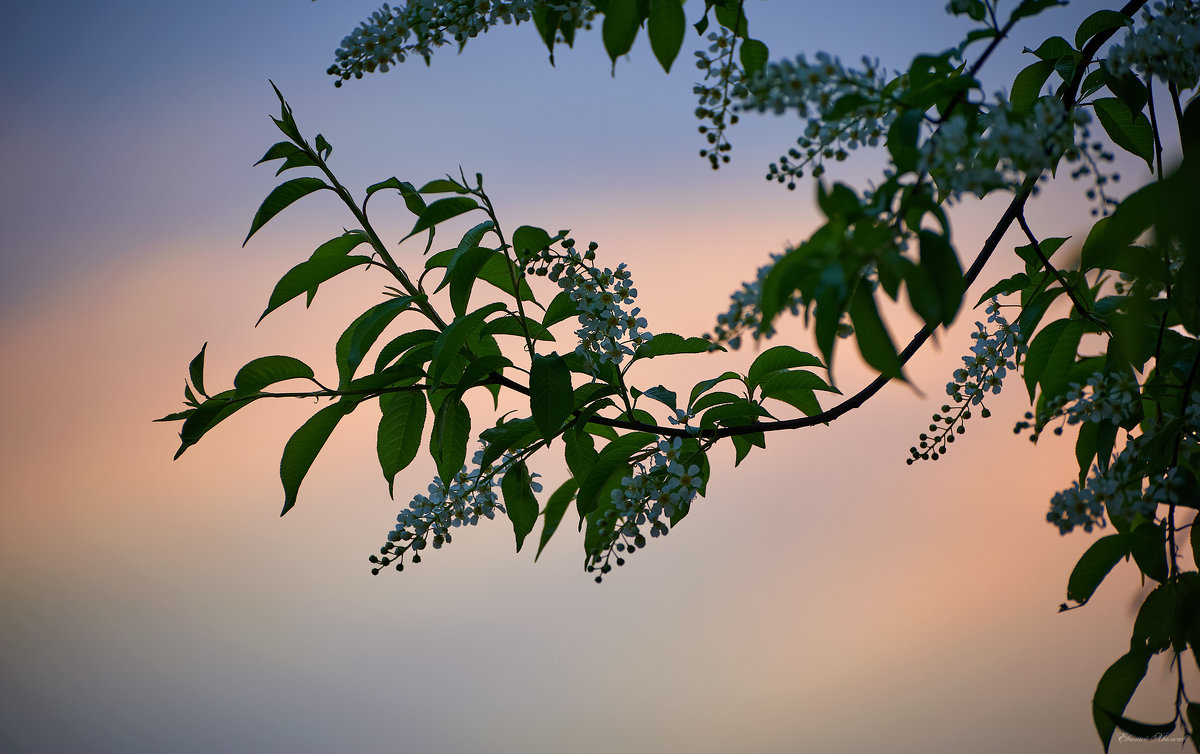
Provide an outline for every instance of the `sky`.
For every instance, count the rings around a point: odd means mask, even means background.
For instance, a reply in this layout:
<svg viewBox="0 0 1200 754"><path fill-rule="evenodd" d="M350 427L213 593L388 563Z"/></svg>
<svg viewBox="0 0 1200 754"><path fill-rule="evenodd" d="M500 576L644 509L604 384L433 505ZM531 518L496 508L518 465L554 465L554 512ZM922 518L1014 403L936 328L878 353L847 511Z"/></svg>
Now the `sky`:
<svg viewBox="0 0 1200 754"><path fill-rule="evenodd" d="M643 36L612 75L596 32L550 63L532 27L501 28L467 46L335 89L324 72L341 37L375 8L371 3L282 2L157 3L117 0L14 6L0 29L3 173L0 183L0 390L7 396L0 450L0 750L19 752L397 751L402 752L909 752L1097 751L1089 700L1100 673L1124 651L1141 587L1131 567L1119 568L1085 609L1057 614L1071 567L1097 534L1061 536L1044 521L1051 494L1071 483L1075 468L1070 437L1031 444L1011 430L1028 405L1023 386L1012 383L942 461L908 467L903 462L969 344L970 314L910 362L913 387L894 385L832 426L776 435L734 470L731 453L717 453L708 494L677 529L596 586L581 569L581 537L566 525L536 564L528 550L514 556L507 521L476 527L416 567L371 578L368 563L404 502L435 473L427 457L400 474L392 501L374 458L374 417L362 410L342 424L305 480L296 509L280 519L279 452L314 407L303 402L254 405L173 463L177 426L150 422L178 407L188 360L207 342L209 384L229 384L239 365L261 354L293 354L330 375L337 334L381 294L378 279L354 276L324 287L308 311L293 302L253 327L277 278L352 221L331 202L306 198L241 247L255 209L277 180L257 159L274 140L272 79L290 101L303 132L327 136L340 180L357 189L394 175L418 184L447 173L482 172L503 223L565 229L597 243L604 264L630 263L650 330L702 334L769 254L801 240L819 224L811 182L790 193L762 177L799 131L795 118L747 117L732 133L734 162L716 173L698 156L690 35L670 76L656 66ZM853 61L866 54L892 68L954 44L966 25L942 15L943 2L752 2L749 29L778 56L824 49ZM1046 190L1028 212L1039 233L1080 237L1089 221L1079 185ZM636 378L686 389L700 377L749 365L754 347L642 369ZM978 248L1004 203L990 200L957 208L955 233L961 249ZM1066 35L1099 3L1076 1L1027 25L1030 40ZM1157 719L1175 688L1154 674L1130 709ZM1000 47L986 82L1003 88L1022 64L1021 39ZM398 201L372 201L383 233L398 240L413 221ZM837 378L847 393L871 378L850 348L840 351ZM863 187L882 163L863 155L832 177ZM566 473L556 450L534 466L552 490ZM1016 268L1008 238L978 288ZM801 322L787 321L778 341L812 348ZM898 311L889 319L898 341L916 327ZM421 264L411 243L396 253L401 264Z"/></svg>

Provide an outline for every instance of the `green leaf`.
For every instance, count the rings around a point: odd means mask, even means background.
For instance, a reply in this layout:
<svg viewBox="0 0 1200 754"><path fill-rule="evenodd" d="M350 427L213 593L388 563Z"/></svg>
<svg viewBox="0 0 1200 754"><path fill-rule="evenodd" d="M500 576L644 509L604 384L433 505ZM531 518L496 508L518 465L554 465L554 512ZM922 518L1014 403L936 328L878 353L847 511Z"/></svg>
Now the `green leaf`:
<svg viewBox="0 0 1200 754"><path fill-rule="evenodd" d="M1064 318L1046 325L1031 342L1023 363L1025 381L1032 401L1036 394L1037 385L1041 384L1044 395L1052 396L1060 394L1066 388L1068 367L1075 361L1079 342L1084 332L1083 321Z"/></svg>
<svg viewBox="0 0 1200 754"><path fill-rule="evenodd" d="M349 383L369 350L382 332L394 318L407 309L411 303L411 297L400 297L390 299L369 309L357 318L340 336L335 347L335 357L339 372L339 389L344 389Z"/></svg>
<svg viewBox="0 0 1200 754"><path fill-rule="evenodd" d="M717 377L703 380L695 385L691 392L689 399L689 406L694 405L698 397L709 390L713 387L721 382L729 380L742 380L743 376L735 372L727 371Z"/></svg>
<svg viewBox="0 0 1200 754"><path fill-rule="evenodd" d="M418 233L431 228L454 217L479 208L477 202L471 197L458 196L438 200L429 205L420 215L413 228L405 238L409 238Z"/></svg>
<svg viewBox="0 0 1200 754"><path fill-rule="evenodd" d="M457 396L451 395L442 404L435 415L430 438L430 451L442 480L448 484L463 467L466 459L466 448L470 433L470 414L466 406Z"/></svg>
<svg viewBox="0 0 1200 754"><path fill-rule="evenodd" d="M1152 127L1148 119L1142 112L1133 113L1125 102L1118 97L1095 99L1092 104L1099 120L1105 131L1113 141L1117 145L1146 161L1148 165L1152 165L1154 152Z"/></svg>
<svg viewBox="0 0 1200 754"><path fill-rule="evenodd" d="M422 194L451 193L463 194L468 193L468 189L464 186L453 180L448 178L431 180L422 186L418 191Z"/></svg>
<svg viewBox="0 0 1200 754"><path fill-rule="evenodd" d="M467 315L457 318L442 331L434 345L429 371L429 382L432 387L437 385L446 369L462 349L468 338L479 330L487 316L505 308L504 304L497 302L483 307Z"/></svg>
<svg viewBox="0 0 1200 754"><path fill-rule="evenodd" d="M746 384L751 389L760 384L766 376L779 371L796 367L805 367L812 366L824 368L823 362L813 354L801 351L791 346L775 346L764 351L752 362L747 375Z"/></svg>
<svg viewBox="0 0 1200 754"><path fill-rule="evenodd" d="M746 38L741 44L739 53L742 67L748 80L764 68L769 57L769 52L767 46L759 40Z"/></svg>
<svg viewBox="0 0 1200 754"><path fill-rule="evenodd" d="M1122 714L1133 694L1145 675L1152 653L1145 649L1135 647L1109 667L1102 676L1097 686L1093 699L1093 718L1099 736L1107 753L1116 726L1113 718Z"/></svg>
<svg viewBox="0 0 1200 754"><path fill-rule="evenodd" d="M545 508L543 528L537 552L535 556L536 561L557 529L571 501L574 497L578 489L578 483L573 477L565 481L550 497Z"/></svg>
<svg viewBox="0 0 1200 754"><path fill-rule="evenodd" d="M978 300L976 307L989 300L994 297L1010 294L1022 290L1029 285L1031 281L1029 276L1025 273L1017 273L1017 274L1002 280L987 290Z"/></svg>
<svg viewBox="0 0 1200 754"><path fill-rule="evenodd" d="M665 72L669 72L672 64L677 56L682 44L686 27L686 18L680 0L650 0L650 9L648 18L647 29L652 50Z"/></svg>
<svg viewBox="0 0 1200 754"><path fill-rule="evenodd" d="M737 36L745 39L748 32L748 21L740 2L735 3L718 4L715 9L715 16L719 24L732 32Z"/></svg>
<svg viewBox="0 0 1200 754"><path fill-rule="evenodd" d="M1020 71L1014 80L1010 96L1010 103L1015 113L1029 110L1039 97L1042 89L1054 69L1054 62L1045 60L1039 60Z"/></svg>
<svg viewBox="0 0 1200 754"><path fill-rule="evenodd" d="M1077 54L1076 50L1064 38L1057 36L1052 36L1042 42L1036 50L1032 50L1025 48L1024 52L1031 52L1041 60L1053 63L1064 57L1070 57Z"/></svg>
<svg viewBox="0 0 1200 754"><path fill-rule="evenodd" d="M299 487L316 457L341 419L352 411L357 405L357 401L341 400L320 410L302 425L290 438L284 448L280 468L280 475L285 494L285 500L281 516L287 513L295 504Z"/></svg>
<svg viewBox="0 0 1200 754"><path fill-rule="evenodd" d="M1127 733L1140 739L1158 740L1174 731L1176 724L1174 720L1167 723L1155 724L1138 721L1119 716L1114 716L1114 722L1116 726Z"/></svg>
<svg viewBox="0 0 1200 754"><path fill-rule="evenodd" d="M490 428L481 432L481 439L486 443L480 466L488 466L498 459L506 452L515 448L525 448L540 436L536 426L531 418L515 419Z"/></svg>
<svg viewBox="0 0 1200 754"><path fill-rule="evenodd" d="M615 470L626 466L631 456L655 440L655 435L642 432L635 432L618 437L602 449L586 478L581 481L577 502L577 507L581 516L585 516L597 509L599 492Z"/></svg>
<svg viewBox="0 0 1200 754"><path fill-rule="evenodd" d="M371 260L367 256L355 255L353 256L329 256L311 259L293 267L277 283L270 297L267 307L257 321L256 325L270 313L303 293L309 293L308 303L310 303L319 285L349 269L369 264Z"/></svg>
<svg viewBox="0 0 1200 754"><path fill-rule="evenodd" d="M1129 553L1128 540L1120 533L1102 537L1094 542L1082 556L1072 571L1068 581L1067 598L1081 604L1087 602L1104 579L1116 564Z"/></svg>
<svg viewBox="0 0 1200 754"><path fill-rule="evenodd" d="M558 235L552 238L544 229L532 226L520 226L514 231L512 242L513 248L517 255L518 259L527 260L539 252L549 247L552 243L565 237L566 231L560 231Z"/></svg>
<svg viewBox="0 0 1200 754"><path fill-rule="evenodd" d="M254 165L256 166L265 162L281 159L285 159L294 154L302 152L300 148L291 142L283 141L272 145L262 157Z"/></svg>
<svg viewBox="0 0 1200 754"><path fill-rule="evenodd" d="M534 355L530 369L529 387L530 391L530 406L533 420L541 432L543 437L548 440L558 435L564 422L570 417L574 407L574 397L571 384L570 371L559 355L553 354L546 356Z"/></svg>
<svg viewBox="0 0 1200 754"><path fill-rule="evenodd" d="M609 0L602 26L602 36L605 48L615 69L616 59L630 50L637 33L641 20L638 13L638 0Z"/></svg>
<svg viewBox="0 0 1200 754"><path fill-rule="evenodd" d="M1144 575L1161 583L1167 581L1169 571L1168 567L1164 531L1159 525L1153 522L1145 522L1132 530L1129 538L1130 550L1135 561Z"/></svg>
<svg viewBox="0 0 1200 754"><path fill-rule="evenodd" d="M1176 624L1176 607L1177 597L1174 583L1166 583L1158 586L1147 595L1139 610L1134 624L1131 644L1135 647L1144 647L1155 653L1166 650L1171 646Z"/></svg>
<svg viewBox="0 0 1200 754"><path fill-rule="evenodd" d="M839 390L829 385L820 377L814 373L802 370L790 370L776 372L768 375L763 379L761 387L764 397L773 397L777 394L785 394L795 390L820 390L841 394Z"/></svg>
<svg viewBox="0 0 1200 754"><path fill-rule="evenodd" d="M531 477L525 462L517 462L506 471L502 479L501 488L508 517L512 521L516 542L516 549L519 553L525 538L533 528L539 512L539 507L531 486Z"/></svg>
<svg viewBox="0 0 1200 754"><path fill-rule="evenodd" d="M531 339L551 342L555 340L552 334L540 323L528 317L523 318L519 315L510 313L485 323L481 329L481 334L500 335L507 335L524 337L526 329Z"/></svg>
<svg viewBox="0 0 1200 754"><path fill-rule="evenodd" d="M193 359L189 364L189 374L191 381L197 392L203 396L207 397L203 379L204 366L207 343L202 344L202 350Z"/></svg>
<svg viewBox="0 0 1200 754"><path fill-rule="evenodd" d="M1080 23L1075 36L1075 44L1080 50L1090 39L1098 34L1127 25L1132 24L1132 19L1124 14L1117 11L1104 9L1094 12Z"/></svg>
<svg viewBox="0 0 1200 754"><path fill-rule="evenodd" d="M272 218L288 206L299 199L318 190L330 188L324 181L314 177L302 177L285 182L276 187L267 197L261 205L254 218L249 232L243 243L243 247L252 236Z"/></svg>
<svg viewBox="0 0 1200 754"><path fill-rule="evenodd" d="M887 139L887 148L899 174L916 171L920 155L917 144L924 115L924 110L910 109L902 112L893 122L889 128Z"/></svg>
<svg viewBox="0 0 1200 754"><path fill-rule="evenodd" d="M674 333L665 332L654 335L650 341L640 346L635 352L632 360L643 358L652 358L665 355L707 353L713 344L701 337L684 338Z"/></svg>
<svg viewBox="0 0 1200 754"><path fill-rule="evenodd" d="M456 316L460 316L466 311L473 285L478 276L478 272L491 256L497 253L492 249L476 246L458 251L450 260L444 280L437 290L449 285L452 308Z"/></svg>
<svg viewBox="0 0 1200 754"><path fill-rule="evenodd" d="M659 385L648 389L643 392L644 395L665 405L674 411L677 407L677 397L675 393L661 385Z"/></svg>
<svg viewBox="0 0 1200 754"><path fill-rule="evenodd" d="M305 363L292 357L277 355L257 358L243 366L234 378L234 397L240 397L258 392L265 387L288 379L311 379L315 377L313 370Z"/></svg>
<svg viewBox="0 0 1200 754"><path fill-rule="evenodd" d="M553 298L547 307L542 322L543 326L547 328L561 321L578 316L579 312L577 305L571 298L569 291L562 291Z"/></svg>
<svg viewBox="0 0 1200 754"><path fill-rule="evenodd" d="M277 176L287 170L299 167L306 167L319 166L319 163L303 151L299 151L288 156L284 162L278 169L275 175Z"/></svg>
<svg viewBox="0 0 1200 754"><path fill-rule="evenodd" d="M234 402L229 401L233 396L233 391L224 391L204 402L188 414L180 430L181 444L173 457L177 459L190 447L198 442L201 437L226 418L250 403L250 400Z"/></svg>
<svg viewBox="0 0 1200 754"><path fill-rule="evenodd" d="M859 348L865 361L871 366L887 377L905 379L902 373L900 361L891 338L876 308L873 293L864 281L858 285L851 301L849 311Z"/></svg>
<svg viewBox="0 0 1200 754"><path fill-rule="evenodd" d="M377 453L383 475L388 483L389 495L394 497L394 479L397 473L407 467L418 454L427 413L425 395L418 390L381 394L379 403L382 415L377 432Z"/></svg>
<svg viewBox="0 0 1200 754"><path fill-rule="evenodd" d="M946 237L928 230L922 230L920 234L920 266L928 271L940 295L941 322L947 325L953 322L960 307L962 298L965 293L965 283L962 269L956 254Z"/></svg>
<svg viewBox="0 0 1200 754"><path fill-rule="evenodd" d="M577 430L565 432L563 436L565 447L564 456L571 475L577 479L584 479L598 456L594 446L594 441L591 435Z"/></svg>

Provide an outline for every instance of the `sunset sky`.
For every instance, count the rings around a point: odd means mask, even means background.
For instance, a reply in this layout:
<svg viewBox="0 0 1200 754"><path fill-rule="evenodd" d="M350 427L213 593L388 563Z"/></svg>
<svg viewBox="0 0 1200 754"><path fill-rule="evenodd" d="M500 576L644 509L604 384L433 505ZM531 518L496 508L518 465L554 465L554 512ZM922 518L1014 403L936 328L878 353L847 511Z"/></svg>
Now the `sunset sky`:
<svg viewBox="0 0 1200 754"><path fill-rule="evenodd" d="M172 463L178 427L150 421L179 408L187 363L207 341L209 386L221 389L250 358L281 352L330 375L337 334L380 295L381 277L355 274L324 287L308 311L295 301L254 327L277 278L354 220L326 196L306 198L241 247L255 209L279 179L255 162L277 138L272 79L288 98L306 135L325 134L339 179L356 190L394 175L418 184L450 172L480 173L507 227L533 224L598 242L603 264L629 263L651 331L700 335L771 253L803 239L819 224L811 181L791 193L762 177L799 134L796 118L748 117L732 133L734 163L715 173L697 155L692 34L669 77L655 63L643 35L612 77L597 30L549 63L532 25L499 29L467 46L335 89L325 72L339 40L376 6L328 1L113 2L26 3L8 10L1 30L0 139L5 155L0 188L0 387L6 400L0 440L0 749L15 752L553 752L1098 752L1089 703L1100 673L1125 650L1141 586L1131 565L1118 568L1085 609L1057 614L1071 567L1097 534L1061 535L1044 521L1051 495L1075 475L1072 438L1049 438L1035 448L1011 429L1028 406L1024 386L1014 380L943 460L909 467L903 462L969 344L971 312L909 364L914 388L895 385L830 427L775 435L736 469L728 448L715 454L708 494L678 527L597 586L582 570L581 536L567 523L536 564L529 549L514 557L508 521L479 525L416 567L371 578L368 563L410 495L424 490L435 470L426 455L399 476L392 502L374 456L376 409L366 406L342 423L304 483L296 509L280 519L279 455L289 435L314 411L312 402L256 403ZM944 1L748 2L751 30L777 57L820 50L904 69L914 54L952 47L969 26L943 15ZM1024 25L985 72L989 90L1007 87L1041 37L1072 32L1100 0L1078 0ZM1028 221L1041 234L1082 236L1089 223L1082 187L1065 182L1032 204ZM644 366L633 379L686 391L697 379L749 366L755 349ZM966 255L977 250L1007 199L959 206L954 237ZM1158 720L1175 688L1153 673L1130 710ZM413 222L398 200L371 200L387 238L398 240ZM851 346L839 351L838 384L851 393L871 378ZM864 188L882 162L866 154L830 176ZM968 299L1016 267L1010 236ZM566 473L557 447L534 465L552 491ZM799 321L787 321L778 341L813 348ZM397 261L419 270L421 247L399 246ZM889 322L904 342L916 325L897 311Z"/></svg>

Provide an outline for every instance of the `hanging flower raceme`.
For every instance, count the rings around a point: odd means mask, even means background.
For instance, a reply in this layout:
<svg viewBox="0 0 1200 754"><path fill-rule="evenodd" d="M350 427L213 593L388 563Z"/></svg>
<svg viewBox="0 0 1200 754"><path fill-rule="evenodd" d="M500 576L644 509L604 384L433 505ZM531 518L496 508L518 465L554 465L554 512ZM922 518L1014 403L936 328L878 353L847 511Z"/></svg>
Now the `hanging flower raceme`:
<svg viewBox="0 0 1200 754"><path fill-rule="evenodd" d="M1143 15L1144 22L1128 34L1122 42L1111 47L1105 64L1111 73L1118 76L1132 69L1148 79L1154 77L1174 85L1181 91L1195 88L1200 81L1200 5L1193 0L1171 0L1155 3L1152 10L1146 10Z"/></svg>

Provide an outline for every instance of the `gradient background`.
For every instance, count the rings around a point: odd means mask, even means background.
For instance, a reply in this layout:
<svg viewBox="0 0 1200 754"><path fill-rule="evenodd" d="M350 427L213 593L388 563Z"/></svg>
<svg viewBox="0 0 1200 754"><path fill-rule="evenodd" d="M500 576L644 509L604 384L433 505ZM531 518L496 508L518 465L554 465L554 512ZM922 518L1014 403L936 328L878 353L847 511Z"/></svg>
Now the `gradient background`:
<svg viewBox="0 0 1200 754"><path fill-rule="evenodd" d="M817 226L811 183L791 194L761 177L798 131L794 118L749 118L732 132L734 163L715 175L697 155L690 36L670 78L655 65L643 36L612 78L596 32L549 64L531 25L500 30L452 52L335 90L323 72L339 39L375 5L270 1L197 3L117 1L9 7L0 34L3 170L0 180L0 390L5 398L0 437L0 750L18 752L605 752L933 752L1098 751L1089 702L1099 674L1125 650L1140 586L1131 567L1120 568L1086 609L1057 614L1071 566L1096 535L1061 536L1043 520L1050 496L1074 475L1071 439L1049 439L1036 449L1010 431L1027 402L1015 382L943 461L909 467L902 463L969 342L970 314L909 365L920 394L897 384L831 427L776 436L733 472L730 453L718 454L708 496L671 538L657 542L597 587L580 570L580 537L566 526L535 567L529 550L514 558L508 522L477 527L406 573L370 577L367 564L408 493L423 489L434 469L424 457L400 475L392 503L374 461L374 411L365 407L343 423L308 476L297 509L280 520L279 451L313 405L280 401L241 413L173 464L177 426L149 422L177 408L189 358L208 340L208 385L227 385L240 365L260 354L289 353L332 375L334 342L344 325L379 296L380 277L356 275L323 288L310 312L293 303L253 328L277 277L351 221L328 197L305 199L240 248L254 210L277 180L252 164L276 138L270 76L290 99L304 133L329 138L338 177L355 189L393 175L419 183L451 171L483 172L504 223L572 228L577 239L598 241L604 263L630 262L652 330L699 334L769 254ZM917 53L950 47L967 27L942 15L943 2L862 2L778 2L750 7L751 31L779 55L824 49L856 61L863 52L901 68ZM1043 235L1082 234L1088 222L1080 186L1048 190L1028 214ZM750 363L753 350L642 367L638 379L686 390L696 379ZM1004 202L991 201L959 207L955 233L962 249L978 248ZM1051 33L1067 35L1099 3L1077 2L1027 23L1031 43ZM1158 662L1130 710L1158 720L1175 691ZM990 88L1004 87L1022 64L1019 43L1006 43L988 70ZM398 239L413 221L397 200L380 198L372 205L384 231ZM841 350L838 381L850 393L869 377L852 348ZM880 165L868 155L834 175L861 185ZM1015 266L1006 241L984 278L994 280ZM550 487L564 476L554 452L536 466ZM782 336L804 347L808 336L792 321ZM892 328L902 342L915 325L896 314ZM404 246L398 259L416 268L419 248ZM1113 744L1121 752L1155 744Z"/></svg>

